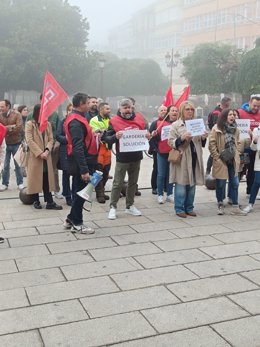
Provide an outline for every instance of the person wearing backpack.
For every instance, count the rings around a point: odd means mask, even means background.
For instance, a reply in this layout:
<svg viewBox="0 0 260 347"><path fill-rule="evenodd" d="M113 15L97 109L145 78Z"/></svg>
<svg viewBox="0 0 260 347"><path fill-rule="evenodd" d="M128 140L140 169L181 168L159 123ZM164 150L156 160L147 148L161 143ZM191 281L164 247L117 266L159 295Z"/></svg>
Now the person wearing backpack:
<svg viewBox="0 0 260 347"><path fill-rule="evenodd" d="M213 126L218 123L218 119L221 113L224 109L229 109L230 107L231 102L231 98L227 97L223 97L221 100L220 104L211 112L209 113L208 118L208 126L209 130L212 130ZM211 155L209 155L206 168L206 175L210 175L213 162L213 159Z"/></svg>

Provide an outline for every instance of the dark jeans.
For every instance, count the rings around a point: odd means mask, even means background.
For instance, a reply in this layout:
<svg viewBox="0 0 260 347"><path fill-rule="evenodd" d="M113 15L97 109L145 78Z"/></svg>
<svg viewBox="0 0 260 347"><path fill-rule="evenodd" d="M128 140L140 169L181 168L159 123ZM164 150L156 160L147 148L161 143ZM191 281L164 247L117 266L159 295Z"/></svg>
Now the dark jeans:
<svg viewBox="0 0 260 347"><path fill-rule="evenodd" d="M235 172L234 167L233 165L228 165L229 185L229 197L232 199L233 205L238 205L238 191L239 183L238 176L235 176ZM216 179L216 196L218 203L223 203L224 198L225 200L226 179Z"/></svg>
<svg viewBox="0 0 260 347"><path fill-rule="evenodd" d="M48 172L43 172L43 187L44 201L48 203L53 203L52 193L49 190ZM38 201L39 203L39 195L37 192L36 194L32 194L33 198L34 201Z"/></svg>
<svg viewBox="0 0 260 347"><path fill-rule="evenodd" d="M248 165L247 163L247 174L246 178L247 182L246 194L250 194L252 185L253 185L255 173L254 169L254 165L255 159L256 151L252 151L250 148L250 150L246 150L244 151L249 153L249 159L250 161Z"/></svg>
<svg viewBox="0 0 260 347"><path fill-rule="evenodd" d="M260 186L260 171L255 171L254 180L253 184L251 188L250 198L249 199L249 203L253 205L255 202Z"/></svg>
<svg viewBox="0 0 260 347"><path fill-rule="evenodd" d="M151 177L151 186L153 190L156 190L157 188L157 152L153 152L153 167Z"/></svg>
<svg viewBox="0 0 260 347"><path fill-rule="evenodd" d="M7 186L9 185L10 173L10 164L11 156L15 157L14 156L18 149L20 145L20 143L16 144L12 144L6 145L6 150L4 166L2 177L2 184ZM21 169L18 165L14 159L15 168L16 180L17 185L23 184L23 177Z"/></svg>
<svg viewBox="0 0 260 347"><path fill-rule="evenodd" d="M75 194L75 198L73 199L72 206L70 212L67 217L68 220L75 225L82 225L83 223L83 206L85 202L86 201L77 194ZM84 188L85 188L86 184L81 178L81 174L78 174L73 176L75 186L75 192L78 192ZM88 165L89 170L91 175L92 175L96 168L96 166L94 165Z"/></svg>
<svg viewBox="0 0 260 347"><path fill-rule="evenodd" d="M213 158L210 154L207 161L206 174L210 174L212 168L213 162Z"/></svg>

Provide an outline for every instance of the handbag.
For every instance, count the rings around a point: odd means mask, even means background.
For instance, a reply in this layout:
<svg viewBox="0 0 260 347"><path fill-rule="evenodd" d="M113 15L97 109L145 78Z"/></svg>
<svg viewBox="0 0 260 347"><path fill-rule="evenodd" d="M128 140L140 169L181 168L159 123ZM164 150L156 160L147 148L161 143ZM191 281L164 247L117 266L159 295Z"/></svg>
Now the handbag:
<svg viewBox="0 0 260 347"><path fill-rule="evenodd" d="M180 164L182 157L182 152L180 150L176 149L175 150L174 148L170 150L168 157L168 161L172 163L173 164Z"/></svg>
<svg viewBox="0 0 260 347"><path fill-rule="evenodd" d="M19 167L26 167L28 163L28 148L27 144L23 143L21 143L16 152L14 156L14 158Z"/></svg>
<svg viewBox="0 0 260 347"><path fill-rule="evenodd" d="M224 163L225 161L225 163L230 161L234 159L235 155L235 151L230 147L225 149L220 153L220 158Z"/></svg>

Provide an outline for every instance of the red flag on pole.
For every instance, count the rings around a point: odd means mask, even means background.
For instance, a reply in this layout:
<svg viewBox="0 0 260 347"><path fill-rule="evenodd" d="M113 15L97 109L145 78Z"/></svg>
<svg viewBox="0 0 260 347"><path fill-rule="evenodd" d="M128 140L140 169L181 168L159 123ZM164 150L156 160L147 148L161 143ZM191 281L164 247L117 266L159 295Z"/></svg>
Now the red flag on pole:
<svg viewBox="0 0 260 347"><path fill-rule="evenodd" d="M180 104L185 101L188 100L190 92L190 85L186 87L182 95L180 96L175 105L178 109L180 105Z"/></svg>
<svg viewBox="0 0 260 347"><path fill-rule="evenodd" d="M59 105L63 103L68 97L67 93L66 93L51 74L51 73L47 71L45 77L43 91L42 96L40 113L39 118L40 127L40 131L43 132L46 130L49 116L57 109Z"/></svg>
<svg viewBox="0 0 260 347"><path fill-rule="evenodd" d="M165 99L162 104L167 107L169 107L169 106L174 104L174 101L172 91L172 87L171 85L167 92Z"/></svg>

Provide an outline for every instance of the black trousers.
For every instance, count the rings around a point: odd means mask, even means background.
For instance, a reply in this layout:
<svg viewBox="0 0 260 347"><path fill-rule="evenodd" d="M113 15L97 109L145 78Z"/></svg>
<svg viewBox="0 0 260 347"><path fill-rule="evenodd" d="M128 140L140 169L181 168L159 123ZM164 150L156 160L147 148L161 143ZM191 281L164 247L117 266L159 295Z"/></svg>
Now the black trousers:
<svg viewBox="0 0 260 347"><path fill-rule="evenodd" d="M44 201L48 203L53 203L52 193L49 190L48 172L46 171L47 172L43 172L43 186L42 186L44 197ZM36 194L32 194L33 196L34 201L39 201L39 195L37 192Z"/></svg>
<svg viewBox="0 0 260 347"><path fill-rule="evenodd" d="M153 154L153 167L151 177L151 186L153 190L156 190L157 188L157 152L154 151Z"/></svg>

